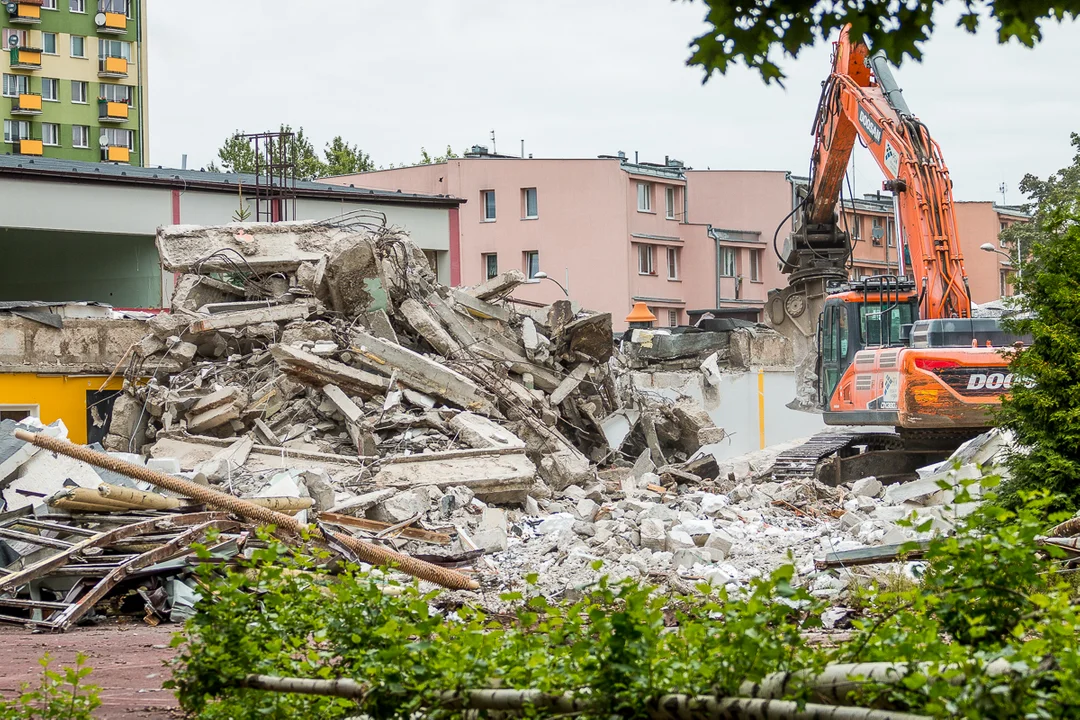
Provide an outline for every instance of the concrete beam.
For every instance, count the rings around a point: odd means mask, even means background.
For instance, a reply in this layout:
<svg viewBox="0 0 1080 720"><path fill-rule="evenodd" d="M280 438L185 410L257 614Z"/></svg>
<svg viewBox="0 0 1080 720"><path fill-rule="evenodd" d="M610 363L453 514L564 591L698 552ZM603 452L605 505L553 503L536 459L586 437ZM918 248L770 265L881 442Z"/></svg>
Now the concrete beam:
<svg viewBox="0 0 1080 720"><path fill-rule="evenodd" d="M321 388L328 385L335 385L355 395L367 397L386 392L389 387L389 381L383 377L334 361L322 358L306 352L287 346L276 344L270 347L271 354L283 372L309 385Z"/></svg>
<svg viewBox="0 0 1080 720"><path fill-rule="evenodd" d="M295 272L302 262L317 263L339 240L358 234L352 232L310 222L281 222L277 223L248 223L213 226L182 225L164 226L157 229L156 243L163 267L168 271L181 272L230 272L236 269L239 254L245 267L261 272ZM236 252L218 252L223 250L231 250Z"/></svg>

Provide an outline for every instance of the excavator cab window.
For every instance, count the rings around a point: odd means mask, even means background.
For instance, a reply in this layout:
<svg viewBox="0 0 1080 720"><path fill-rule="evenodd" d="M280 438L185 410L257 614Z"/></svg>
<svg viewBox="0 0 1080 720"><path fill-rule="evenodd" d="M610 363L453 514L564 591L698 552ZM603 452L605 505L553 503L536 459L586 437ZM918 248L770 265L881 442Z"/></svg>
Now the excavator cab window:
<svg viewBox="0 0 1080 720"><path fill-rule="evenodd" d="M820 320L820 345L821 349L819 378L821 383L819 389L821 404L827 404L844 372L851 361L852 351L857 345L856 339L851 337L852 327L849 305L841 300L828 300Z"/></svg>
<svg viewBox="0 0 1080 720"><path fill-rule="evenodd" d="M894 300L888 304L875 302L861 303L859 307L861 338L863 347L902 345L901 329L905 325L911 324L918 319L917 309L911 302Z"/></svg>

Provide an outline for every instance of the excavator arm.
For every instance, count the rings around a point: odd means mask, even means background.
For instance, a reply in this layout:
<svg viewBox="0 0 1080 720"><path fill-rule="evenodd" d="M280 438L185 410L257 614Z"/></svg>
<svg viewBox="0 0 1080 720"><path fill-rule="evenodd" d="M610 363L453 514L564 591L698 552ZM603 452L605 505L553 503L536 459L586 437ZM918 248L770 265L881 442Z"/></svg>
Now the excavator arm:
<svg viewBox="0 0 1080 720"><path fill-rule="evenodd" d="M971 301L956 231L951 181L939 147L923 124L910 112L882 54L872 55L864 43L852 40L846 27L834 45L832 72L823 87L813 127L814 145L808 189L794 211L795 229L787 239L781 257L781 269L790 276L787 288L771 291L766 314L772 325L794 342L798 394L790 407L816 411L817 321L831 285L847 280L852 240L839 221L837 209L848 163L857 137L868 148L886 178L884 188L893 192L896 201L900 274L911 276L919 290L920 318L970 317ZM904 269L903 248L909 249L912 266Z"/></svg>

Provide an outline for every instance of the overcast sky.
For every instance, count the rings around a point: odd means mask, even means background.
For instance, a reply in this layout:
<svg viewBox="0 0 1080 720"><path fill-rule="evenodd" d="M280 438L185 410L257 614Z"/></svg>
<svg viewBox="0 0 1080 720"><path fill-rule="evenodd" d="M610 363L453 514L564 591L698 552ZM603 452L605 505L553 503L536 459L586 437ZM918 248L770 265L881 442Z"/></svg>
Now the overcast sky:
<svg viewBox="0 0 1080 720"><path fill-rule="evenodd" d="M827 76L830 49L822 45L785 64L788 88L766 87L757 75L742 68L701 85L702 71L685 66L689 41L703 30L704 5L664 0L175 0L149 0L151 163L179 168L183 152L194 169L212 161L221 142L238 128L250 132L275 129L281 122L303 127L319 148L337 133L360 145L378 165L417 161L422 146L434 154L451 145L457 153L474 144L492 145L492 129L500 153L531 153L538 157L589 157L623 150L646 161L662 161L666 154L699 169L781 169L806 174L811 144L809 131L823 78ZM1043 43L1035 49L997 44L992 28L973 36L944 24L926 46L923 63L906 63L896 74L910 106L942 146L959 200L1002 199L998 187L1005 182L1009 203L1021 201L1017 185L1027 171L1043 176L1069 163L1069 132L1080 131L1080 23L1047 26ZM856 147L856 178L860 193L878 188L881 178L868 152Z"/></svg>

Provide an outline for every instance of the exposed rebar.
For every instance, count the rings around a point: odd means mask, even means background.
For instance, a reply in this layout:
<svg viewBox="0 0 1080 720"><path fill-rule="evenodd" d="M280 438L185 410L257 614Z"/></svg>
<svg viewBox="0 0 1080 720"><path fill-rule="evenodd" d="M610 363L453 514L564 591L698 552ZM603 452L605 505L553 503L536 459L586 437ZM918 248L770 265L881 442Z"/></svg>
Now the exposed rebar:
<svg viewBox="0 0 1080 720"><path fill-rule="evenodd" d="M38 447L76 459L94 466L112 471L194 499L207 505L229 511L241 517L278 528L298 536L309 527L290 516L206 487L142 466L133 464L67 441L17 429L14 436ZM353 536L329 531L315 531L322 533L327 541L333 540L353 552L358 559L369 564L393 566L410 575L450 589L479 589L479 583L460 573L365 542Z"/></svg>

